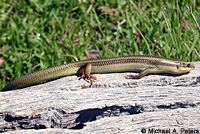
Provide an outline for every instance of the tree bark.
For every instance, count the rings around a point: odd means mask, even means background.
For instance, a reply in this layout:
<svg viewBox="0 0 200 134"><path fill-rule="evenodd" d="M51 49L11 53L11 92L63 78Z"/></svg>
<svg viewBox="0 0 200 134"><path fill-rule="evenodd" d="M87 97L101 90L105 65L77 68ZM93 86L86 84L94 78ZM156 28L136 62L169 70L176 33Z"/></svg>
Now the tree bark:
<svg viewBox="0 0 200 134"><path fill-rule="evenodd" d="M174 75L149 75L139 79L125 79L125 76L131 73L94 74L98 79L91 87L89 82L82 79L78 76L69 76L42 84L22 89L5 92L0 92L0 132L15 133L15 134L28 133L82 133L86 132L107 133L131 133L135 132L139 133L144 132L148 132L167 131L180 133L184 131L200 131L200 115L200 62L194 62L196 69L190 72L190 73L178 76Z"/></svg>

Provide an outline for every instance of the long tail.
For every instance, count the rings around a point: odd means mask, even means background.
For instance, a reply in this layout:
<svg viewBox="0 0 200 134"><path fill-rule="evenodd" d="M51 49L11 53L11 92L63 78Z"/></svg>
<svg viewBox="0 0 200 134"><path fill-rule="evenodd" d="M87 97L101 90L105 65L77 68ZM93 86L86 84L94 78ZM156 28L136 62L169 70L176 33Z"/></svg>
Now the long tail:
<svg viewBox="0 0 200 134"><path fill-rule="evenodd" d="M16 79L8 84L8 85L3 88L2 91L8 91L17 89L27 87L33 85L39 84L42 83L59 78L66 76L73 75L77 73L77 71L72 69L70 66L73 66L73 63L69 63L71 64L66 64L58 66L57 66L43 70L32 73L21 77Z"/></svg>
<svg viewBox="0 0 200 134"><path fill-rule="evenodd" d="M51 78L47 75L41 75L47 73L43 71L43 70L41 71L40 71L26 75L16 79L8 84L8 85L3 88L2 91L8 91L17 89L22 88L33 85L45 82L46 81L51 80ZM44 77L45 76L47 77Z"/></svg>

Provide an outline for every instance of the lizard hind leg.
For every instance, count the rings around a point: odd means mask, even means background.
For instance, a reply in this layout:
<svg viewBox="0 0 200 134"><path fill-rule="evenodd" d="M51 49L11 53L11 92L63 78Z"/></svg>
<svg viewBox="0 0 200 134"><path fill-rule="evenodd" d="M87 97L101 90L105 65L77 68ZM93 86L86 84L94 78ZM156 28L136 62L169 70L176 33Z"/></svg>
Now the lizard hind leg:
<svg viewBox="0 0 200 134"><path fill-rule="evenodd" d="M93 80L97 80L97 78L95 76L91 75L90 76L92 65L91 64L87 64L84 68L81 69L82 71L81 70L82 76L81 78L85 78L89 80L92 86L93 83Z"/></svg>

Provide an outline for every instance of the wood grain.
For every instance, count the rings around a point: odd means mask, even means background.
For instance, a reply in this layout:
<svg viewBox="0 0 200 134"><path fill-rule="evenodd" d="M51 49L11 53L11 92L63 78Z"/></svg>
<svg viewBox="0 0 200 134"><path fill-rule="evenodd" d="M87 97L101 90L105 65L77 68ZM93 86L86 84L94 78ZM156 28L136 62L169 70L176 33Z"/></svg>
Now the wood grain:
<svg viewBox="0 0 200 134"><path fill-rule="evenodd" d="M80 76L71 76L63 78L46 83L18 90L6 92L0 92L0 132L15 133L66 133L82 133L86 132L107 133L121 133L136 132L140 133L143 127L147 131L150 129L172 129L174 128L178 131L185 129L199 129L200 123L200 62L195 62L196 69L187 74L179 76L165 75L150 75L138 80L126 79L123 77L131 73L122 73L100 74L95 75L98 79L93 86L83 79L79 80Z"/></svg>

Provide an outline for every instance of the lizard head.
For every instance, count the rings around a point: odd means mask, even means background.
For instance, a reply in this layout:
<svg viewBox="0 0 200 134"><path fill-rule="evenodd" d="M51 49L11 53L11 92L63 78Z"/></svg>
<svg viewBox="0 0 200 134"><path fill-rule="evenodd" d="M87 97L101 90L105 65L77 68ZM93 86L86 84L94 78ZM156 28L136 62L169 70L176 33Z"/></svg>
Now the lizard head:
<svg viewBox="0 0 200 134"><path fill-rule="evenodd" d="M190 72L190 71L195 69L195 67L192 63L188 62L182 62L178 64L177 64L176 68L177 66L177 70L176 74L178 74Z"/></svg>

